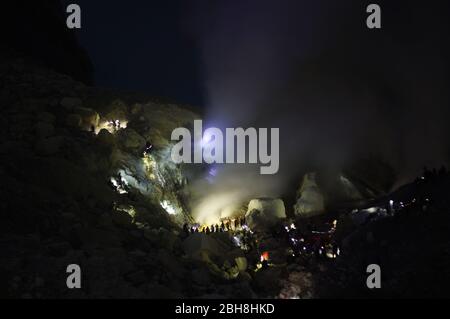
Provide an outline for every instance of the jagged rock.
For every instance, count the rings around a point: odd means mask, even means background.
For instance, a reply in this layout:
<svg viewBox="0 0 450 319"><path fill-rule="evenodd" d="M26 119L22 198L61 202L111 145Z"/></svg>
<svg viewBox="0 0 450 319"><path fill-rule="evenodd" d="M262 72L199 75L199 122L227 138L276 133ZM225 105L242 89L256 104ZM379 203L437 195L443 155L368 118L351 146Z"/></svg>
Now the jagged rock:
<svg viewBox="0 0 450 319"><path fill-rule="evenodd" d="M296 216L301 217L308 217L318 215L324 213L324 197L317 184L316 179L316 173L307 173L304 177L299 193L299 196L295 205L294 206L294 212Z"/></svg>
<svg viewBox="0 0 450 319"><path fill-rule="evenodd" d="M52 155L58 152L63 144L64 140L64 138L60 136L54 136L56 137L51 137L42 139L38 141L35 148L37 153L40 155Z"/></svg>
<svg viewBox="0 0 450 319"><path fill-rule="evenodd" d="M62 107L69 111L71 111L77 107L81 107L82 105L82 100L78 98L70 97L65 97L61 99L60 104Z"/></svg>
<svg viewBox="0 0 450 319"><path fill-rule="evenodd" d="M101 129L98 134L97 137L99 141L102 145L109 146L110 146L114 145L115 141L114 135L110 133L107 129Z"/></svg>
<svg viewBox="0 0 450 319"><path fill-rule="evenodd" d="M286 217L284 202L280 199L264 198L257 199L253 199L250 201L246 215L246 220L248 225L252 230L257 231L264 231L274 226L283 219L287 218Z"/></svg>
<svg viewBox="0 0 450 319"><path fill-rule="evenodd" d="M40 138L45 138L53 135L55 130L53 124L52 124L48 122L38 122L35 127L36 135Z"/></svg>
<svg viewBox="0 0 450 319"><path fill-rule="evenodd" d="M82 123L82 119L80 115L76 114L69 114L66 118L66 124L71 127L75 127L76 128L81 127Z"/></svg>

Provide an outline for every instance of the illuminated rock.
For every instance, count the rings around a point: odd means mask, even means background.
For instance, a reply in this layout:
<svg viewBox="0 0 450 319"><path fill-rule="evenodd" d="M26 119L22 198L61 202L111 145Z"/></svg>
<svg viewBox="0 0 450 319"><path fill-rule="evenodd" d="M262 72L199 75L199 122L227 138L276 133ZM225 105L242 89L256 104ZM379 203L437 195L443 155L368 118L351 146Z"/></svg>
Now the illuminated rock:
<svg viewBox="0 0 450 319"><path fill-rule="evenodd" d="M98 113L95 111L89 108L83 107L76 107L73 112L81 116L83 126L84 126L88 129L92 126L97 127L99 124L100 117Z"/></svg>
<svg viewBox="0 0 450 319"><path fill-rule="evenodd" d="M286 217L284 202L280 199L264 198L257 199L253 199L250 201L246 215L246 221L248 225L252 230L261 231L267 230L271 227L275 226L278 222Z"/></svg>
<svg viewBox="0 0 450 319"><path fill-rule="evenodd" d="M324 196L318 186L316 180L316 173L307 173L304 177L299 193L299 196L295 205L294 206L294 212L296 216L303 217L308 217L318 215L324 213Z"/></svg>

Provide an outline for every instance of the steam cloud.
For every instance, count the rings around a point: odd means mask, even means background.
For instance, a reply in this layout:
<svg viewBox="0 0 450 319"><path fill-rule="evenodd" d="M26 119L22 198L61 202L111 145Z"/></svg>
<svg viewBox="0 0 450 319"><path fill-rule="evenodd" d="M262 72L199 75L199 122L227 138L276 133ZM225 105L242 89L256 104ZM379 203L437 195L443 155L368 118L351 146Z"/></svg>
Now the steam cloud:
<svg viewBox="0 0 450 319"><path fill-rule="evenodd" d="M446 123L449 113L449 72L447 34L449 20L444 16L450 6L444 1L437 1L426 8L407 2L377 1L382 9L382 30L368 30L365 25L367 3L359 1L348 1L344 4L336 1L222 1L214 3L200 0L191 8L189 24L201 50L207 96L207 108L206 121L217 127L280 127L280 173L270 177L258 175L258 166L221 166L213 184L205 188L200 181L196 184L202 196L196 207L197 216L204 220L210 214L215 215L229 204L256 196L278 196L286 191L287 181L312 167L329 166L338 168L347 161L370 153L378 155L396 168L401 183L417 175L423 165L434 166L443 165L448 159L448 141L449 131ZM442 12L442 16L436 16L436 12Z"/></svg>

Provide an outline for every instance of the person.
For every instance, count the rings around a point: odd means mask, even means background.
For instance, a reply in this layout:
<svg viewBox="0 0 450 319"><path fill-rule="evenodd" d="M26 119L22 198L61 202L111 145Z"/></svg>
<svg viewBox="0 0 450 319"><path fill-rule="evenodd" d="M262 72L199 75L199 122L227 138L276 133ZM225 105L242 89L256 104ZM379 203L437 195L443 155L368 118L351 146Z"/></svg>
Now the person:
<svg viewBox="0 0 450 319"><path fill-rule="evenodd" d="M188 234L189 236L189 228L187 224L188 223L184 223L183 227L183 231L187 237Z"/></svg>
<svg viewBox="0 0 450 319"><path fill-rule="evenodd" d="M223 232L225 231L225 226L223 221L222 220L220 227L220 231Z"/></svg>
<svg viewBox="0 0 450 319"><path fill-rule="evenodd" d="M147 141L145 146L144 155L145 155L149 154L151 150L153 147L153 145L149 142L151 141Z"/></svg>
<svg viewBox="0 0 450 319"><path fill-rule="evenodd" d="M208 226L207 225L205 232L206 234L210 234L210 230Z"/></svg>

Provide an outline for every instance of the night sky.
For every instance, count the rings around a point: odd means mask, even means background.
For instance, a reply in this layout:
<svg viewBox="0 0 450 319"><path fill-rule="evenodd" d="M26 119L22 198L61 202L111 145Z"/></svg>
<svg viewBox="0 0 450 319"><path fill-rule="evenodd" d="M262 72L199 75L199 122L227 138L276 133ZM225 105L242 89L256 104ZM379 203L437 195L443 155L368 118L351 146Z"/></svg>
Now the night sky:
<svg viewBox="0 0 450 319"><path fill-rule="evenodd" d="M63 4L70 3L78 3L82 10L82 29L76 32L83 47L85 47L93 62L95 70L95 81L97 85L107 87L144 92L153 95L168 97L188 104L199 105L203 103L201 74L197 49L193 40L187 31L183 30L183 24L184 14L182 0L164 1L81 1L62 1Z"/></svg>

